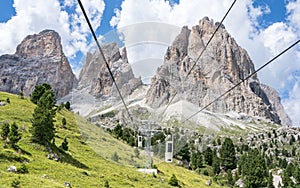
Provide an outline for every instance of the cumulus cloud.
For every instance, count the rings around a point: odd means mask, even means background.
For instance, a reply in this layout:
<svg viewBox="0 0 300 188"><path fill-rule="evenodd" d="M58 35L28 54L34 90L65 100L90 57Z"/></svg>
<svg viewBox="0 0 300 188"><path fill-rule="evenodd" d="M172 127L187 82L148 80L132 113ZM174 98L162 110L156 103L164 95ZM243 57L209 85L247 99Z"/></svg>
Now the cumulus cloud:
<svg viewBox="0 0 300 188"><path fill-rule="evenodd" d="M271 9L267 6L253 7L253 0L246 0L242 1L237 1L235 5L225 21L224 25L228 31L242 47L246 49L256 66L258 68L291 44L300 38L300 0L292 1L286 5L286 10L287 16L285 22L274 23L265 28L259 25L258 19L265 14L272 14ZM179 27L186 25L190 27L197 24L199 20L205 16L208 16L216 21L220 21L233 1L229 0L220 1L202 0L180 0L178 4L173 4L166 0L124 0L120 10L115 10L115 15L111 20L110 24L120 30L126 26L148 22L154 22L165 23ZM295 87L299 85L299 80L292 79L288 79L291 75L295 75L295 71L300 70L300 64L299 55L300 47L293 49L275 62L259 73L261 82L270 85L282 93L290 93L284 100L284 106L295 123L298 111L289 103L300 106L299 98L293 98L293 93L297 93ZM138 50L130 47L127 49L130 62L139 63L135 60L144 57L144 61L148 58L153 59L153 54L157 54L156 59L160 59L162 65L163 54L145 47L146 50ZM134 45L125 40L132 37L129 33L124 33L125 45ZM158 34L163 34L165 30L156 29ZM141 39L140 35L134 35L139 36L139 40L146 41ZM139 34L145 31L139 30ZM155 67L159 64L155 62Z"/></svg>
<svg viewBox="0 0 300 188"><path fill-rule="evenodd" d="M51 0L43 1L29 0L25 1L21 0L14 0L13 6L16 11L16 15L6 22L4 23L0 23L0 31L1 29L0 41L1 45L0 54L9 53L14 53L16 47L21 41L25 37L29 34L37 33L45 29L54 29L61 35L63 48L66 55L70 58L74 58L78 52L84 52L88 49L89 41L88 42L89 32L88 27L86 23L79 7L75 0L67 0L60 2L57 0ZM83 0L82 2L88 14L95 29L99 28L103 11L104 11L105 5L103 0ZM65 11L67 7L69 11Z"/></svg>
<svg viewBox="0 0 300 188"><path fill-rule="evenodd" d="M287 110L290 116L293 121L293 125L299 127L300 127L300 119L299 115L300 111L300 107L299 103L300 99L300 86L299 81L298 84L297 82L289 93L289 98L284 100L283 99L283 104Z"/></svg>

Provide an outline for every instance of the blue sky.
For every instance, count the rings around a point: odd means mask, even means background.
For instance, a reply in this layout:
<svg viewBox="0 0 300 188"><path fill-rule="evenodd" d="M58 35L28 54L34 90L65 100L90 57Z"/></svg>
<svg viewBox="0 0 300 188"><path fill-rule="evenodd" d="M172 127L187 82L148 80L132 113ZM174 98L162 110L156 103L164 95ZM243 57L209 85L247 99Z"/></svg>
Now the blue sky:
<svg viewBox="0 0 300 188"><path fill-rule="evenodd" d="M123 43L127 48L129 61L134 65L139 65L139 60L143 61L149 57L158 61L152 68L156 69L162 61L165 49L169 45L156 46L168 35L175 37L178 31L174 28L186 25L190 28L198 23L202 17L207 16L217 21L221 19L234 0L127 0L82 0L98 36L105 36L108 41L119 41L118 34L108 38L107 32L116 31L122 31ZM61 35L63 48L72 66L73 70L78 72L84 60L84 55L94 43L75 0L3 0L0 7L0 54L14 53L16 47L26 35L37 33L44 29L54 29ZM228 31L243 48L247 50L256 67L260 66L300 37L300 0L245 0L237 2L226 19L224 25ZM300 83L299 79L300 65L300 48L299 46L259 73L260 81L272 86L280 92L285 107L294 121L300 125ZM139 26L146 22L166 23L166 29L173 29L174 33L163 33L162 28L156 29L159 34L155 45L145 42L140 33L146 32ZM138 68L135 76L142 76L154 74ZM145 43L143 47L132 44L133 38L137 39ZM155 49L160 49L158 53Z"/></svg>

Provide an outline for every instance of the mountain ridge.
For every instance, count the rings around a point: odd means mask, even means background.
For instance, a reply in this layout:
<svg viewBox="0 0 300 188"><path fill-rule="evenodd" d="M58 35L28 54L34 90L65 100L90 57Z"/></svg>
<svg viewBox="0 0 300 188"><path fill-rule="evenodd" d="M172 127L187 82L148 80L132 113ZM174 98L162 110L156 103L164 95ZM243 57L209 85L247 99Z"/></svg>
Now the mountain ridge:
<svg viewBox="0 0 300 188"><path fill-rule="evenodd" d="M204 17L198 24L190 29L185 25L166 52L163 64L157 70L145 95L134 101L140 100L144 107L154 110L165 107L176 94L174 103L185 100L201 108L232 87L239 82L244 81L241 85L222 99L209 106L206 110L216 113L222 113L233 112L266 118L275 123L291 126L291 120L285 112L277 92L269 86L264 87L259 81L257 74L247 81L243 79L255 71L254 65L245 49L241 48L226 30L224 25L222 25L199 61L188 77L186 77L190 69L219 23ZM18 46L14 55L0 55L0 80L0 90L15 93L24 92L25 95L30 95L35 85L46 82L50 84L54 90L57 97L63 102L67 100L72 101L73 110L89 112L118 103L119 97L103 59L97 51L91 51L87 53L83 67L77 80L62 49L60 36L57 32L50 30L45 30L37 34L27 36ZM116 43L102 45L105 57L111 69L123 97L130 97L132 93L143 86L141 78L136 78L128 61L126 48L120 49ZM80 99L74 99L77 92ZM84 95L89 101L84 100Z"/></svg>

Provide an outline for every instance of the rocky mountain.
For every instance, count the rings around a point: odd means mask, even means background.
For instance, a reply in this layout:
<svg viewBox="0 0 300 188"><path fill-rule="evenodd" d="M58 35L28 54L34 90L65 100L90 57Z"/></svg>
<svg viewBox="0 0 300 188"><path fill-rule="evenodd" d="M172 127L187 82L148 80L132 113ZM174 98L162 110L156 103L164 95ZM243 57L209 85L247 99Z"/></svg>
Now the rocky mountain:
<svg viewBox="0 0 300 188"><path fill-rule="evenodd" d="M165 107L176 93L176 97L173 103L183 100L190 102L200 107L203 107L220 95L229 89L255 71L254 65L246 51L238 45L226 30L223 24L200 59L192 70L189 76L187 75L192 66L219 23L215 23L206 16L195 26L190 29L187 27L183 27L180 34L176 38L165 54L163 65L158 68L154 77L152 78L150 88L147 93L146 99L146 103L153 108ZM290 125L290 120L282 107L278 93L269 87L262 85L259 80L256 74L250 79L245 81L234 90L218 101L209 106L207 110L217 113L225 113L231 111L266 118L276 123Z"/></svg>
<svg viewBox="0 0 300 188"><path fill-rule="evenodd" d="M30 35L25 38L17 47L15 54L9 55L4 55L0 56L0 91L15 93L23 92L26 95L30 95L36 85L44 83L49 83L52 87L55 93L58 98L65 96L77 85L77 79L73 73L67 58L62 51L61 39L58 33L52 30L44 30L38 34Z"/></svg>
<svg viewBox="0 0 300 188"><path fill-rule="evenodd" d="M98 50L94 51L96 52L91 53L87 53L85 62L83 67L80 73L79 80L79 89L81 88L90 87L90 94L96 97L110 97L108 96L119 97L115 86L103 59ZM142 84L141 78L135 78L131 67L128 62L127 55L125 46L122 50L122 54L120 53L119 46L115 43L112 43L101 46L105 57L109 65L113 74L117 84L122 94L122 96L126 96L130 94L138 87Z"/></svg>
<svg viewBox="0 0 300 188"><path fill-rule="evenodd" d="M261 84L261 87L267 96L272 106L272 110L273 108L277 113L278 114L283 125L292 126L292 122L290 118L286 113L281 103L281 100L279 96L279 93L273 88L264 84Z"/></svg>

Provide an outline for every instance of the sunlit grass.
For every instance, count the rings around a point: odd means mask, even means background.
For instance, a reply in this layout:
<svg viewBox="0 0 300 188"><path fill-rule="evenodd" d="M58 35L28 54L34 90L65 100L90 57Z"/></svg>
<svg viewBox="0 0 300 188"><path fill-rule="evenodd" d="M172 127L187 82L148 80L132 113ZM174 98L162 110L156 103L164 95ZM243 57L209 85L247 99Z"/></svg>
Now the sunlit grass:
<svg viewBox="0 0 300 188"><path fill-rule="evenodd" d="M30 135L31 120L35 105L31 103L29 99L22 99L17 96L6 93L0 92L0 100L5 100L8 96L11 103L0 107L0 124L3 122L16 122L22 130L22 138L18 144L22 151L21 153L8 148L3 148L3 140L0 141L0 188L5 188L10 187L12 181L19 178L22 188L31 188L35 187L42 188L63 188L65 182L70 182L73 188L77 187L81 188L102 187L107 179L111 187L153 187L162 188L169 187L168 180L173 173L177 176L183 187L202 187L205 183L208 177L203 177L185 169L168 164L163 163L157 165L161 172L155 177L137 172L136 168L130 166L131 155L134 155L133 148L122 142L117 140L100 128L86 122L83 118L76 116L71 112L64 110L57 113L55 125L56 129L55 145L59 147L66 136L69 143L69 149L64 156L64 162L56 162L47 158L48 151L45 147L32 143L30 139ZM29 174L17 174L6 172L9 166L20 166L22 161L30 161L26 165L29 171ZM120 164L106 159L110 157L116 151L120 157ZM142 153L140 158L133 157L134 166L142 166L144 163ZM64 128L61 122L64 116L67 120L67 124ZM88 135L86 140L80 136L84 134ZM212 187L219 187L214 184ZM159 162L155 160L155 165Z"/></svg>

